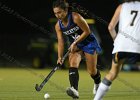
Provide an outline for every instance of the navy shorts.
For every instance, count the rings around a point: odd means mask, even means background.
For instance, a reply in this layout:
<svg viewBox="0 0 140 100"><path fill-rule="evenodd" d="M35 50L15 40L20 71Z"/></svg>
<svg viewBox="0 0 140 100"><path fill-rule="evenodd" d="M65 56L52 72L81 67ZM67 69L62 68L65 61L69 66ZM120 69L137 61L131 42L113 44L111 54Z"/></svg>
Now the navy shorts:
<svg viewBox="0 0 140 100"><path fill-rule="evenodd" d="M134 64L138 62L140 62L140 54L138 53L122 52L118 52L112 55L113 57L114 62L117 63L121 60L124 59L125 59L125 62L124 63L130 64Z"/></svg>
<svg viewBox="0 0 140 100"><path fill-rule="evenodd" d="M86 38L86 39L81 42L77 44L77 47L83 51L90 54L94 54L95 50L98 54L102 52L102 50L99 44L98 43L98 42L93 34L92 34L90 35Z"/></svg>

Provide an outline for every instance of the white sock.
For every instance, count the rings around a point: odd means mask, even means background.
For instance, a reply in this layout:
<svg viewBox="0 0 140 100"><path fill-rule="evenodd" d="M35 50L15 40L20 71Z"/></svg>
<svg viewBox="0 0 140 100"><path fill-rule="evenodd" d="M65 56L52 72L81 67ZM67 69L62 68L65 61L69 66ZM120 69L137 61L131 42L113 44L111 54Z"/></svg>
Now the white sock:
<svg viewBox="0 0 140 100"><path fill-rule="evenodd" d="M101 84L100 84L96 94L93 100L102 100L102 99L105 94L110 88L110 86L108 86L101 82Z"/></svg>

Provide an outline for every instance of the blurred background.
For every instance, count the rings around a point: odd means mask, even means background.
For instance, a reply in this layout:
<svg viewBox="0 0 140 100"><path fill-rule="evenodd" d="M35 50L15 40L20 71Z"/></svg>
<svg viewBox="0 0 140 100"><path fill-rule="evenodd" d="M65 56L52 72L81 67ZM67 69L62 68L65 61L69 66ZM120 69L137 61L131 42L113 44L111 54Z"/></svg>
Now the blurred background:
<svg viewBox="0 0 140 100"><path fill-rule="evenodd" d="M0 62L0 66L5 67L13 66L17 66L17 63L13 63L17 61L18 61L26 65L30 66L34 68L43 68L56 65L57 55L57 41L56 34L54 28L54 26L57 20L55 18L52 8L52 4L54 0L7 0L0 0L0 55L1 53ZM94 32L103 50L103 52L99 57L98 64L99 68L104 69L109 68L109 67L111 63L112 54L113 42L109 33L107 29L107 25L103 22L97 20L92 17L88 17L88 18L85 17L89 25ZM107 22L109 22L116 8L121 2L121 0L70 0L67 2L72 3L74 2L84 7L101 19L102 19ZM123 69L128 71L133 70L139 70L138 67L134 66L133 68L128 67L131 65L126 65ZM64 67L67 67L67 60L64 65ZM83 63L84 65L84 60Z"/></svg>

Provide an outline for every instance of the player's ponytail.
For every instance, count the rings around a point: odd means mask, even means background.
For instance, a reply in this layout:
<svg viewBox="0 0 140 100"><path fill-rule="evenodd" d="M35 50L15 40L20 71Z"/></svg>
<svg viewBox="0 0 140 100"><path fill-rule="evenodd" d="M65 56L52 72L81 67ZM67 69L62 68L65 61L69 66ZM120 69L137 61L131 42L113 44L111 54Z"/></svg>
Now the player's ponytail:
<svg viewBox="0 0 140 100"><path fill-rule="evenodd" d="M88 10L81 6L76 3L73 3L69 4L69 10L72 12L76 12L84 16L85 16L89 17L89 13Z"/></svg>
<svg viewBox="0 0 140 100"><path fill-rule="evenodd" d="M108 25L108 22L101 18L102 17L96 16L96 15L85 8L76 3L72 3L68 6L72 9L70 10L78 13L82 15L83 16L90 18L92 18L98 21L99 22L104 23L102 24Z"/></svg>

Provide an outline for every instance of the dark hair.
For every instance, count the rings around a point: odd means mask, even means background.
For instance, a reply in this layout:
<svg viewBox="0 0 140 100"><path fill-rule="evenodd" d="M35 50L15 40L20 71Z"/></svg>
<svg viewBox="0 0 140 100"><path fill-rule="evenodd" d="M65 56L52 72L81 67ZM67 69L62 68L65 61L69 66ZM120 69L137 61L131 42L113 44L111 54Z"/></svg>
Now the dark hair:
<svg viewBox="0 0 140 100"><path fill-rule="evenodd" d="M53 2L53 8L58 7L59 7L64 10L65 10L69 7L68 3L63 0L57 0Z"/></svg>
<svg viewBox="0 0 140 100"><path fill-rule="evenodd" d="M123 2L129 2L140 1L140 0L123 0Z"/></svg>

